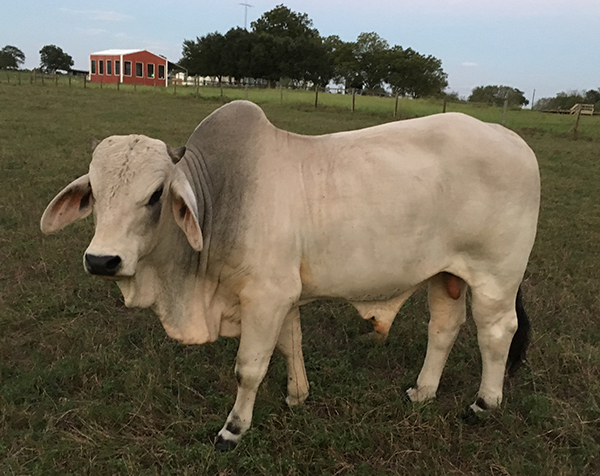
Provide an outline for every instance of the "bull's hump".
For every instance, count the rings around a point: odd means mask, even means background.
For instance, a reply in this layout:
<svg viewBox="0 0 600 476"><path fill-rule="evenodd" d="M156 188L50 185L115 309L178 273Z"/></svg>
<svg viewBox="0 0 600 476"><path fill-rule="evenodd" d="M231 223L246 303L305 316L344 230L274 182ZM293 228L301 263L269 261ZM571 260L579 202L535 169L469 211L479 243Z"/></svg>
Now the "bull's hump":
<svg viewBox="0 0 600 476"><path fill-rule="evenodd" d="M247 101L239 100L227 104L217 109L202 121L198 126L190 138L190 142L203 143L209 143L215 141L219 141L222 145L228 142L232 145L242 143L250 143L268 133L267 131L274 128L260 107L251 102Z"/></svg>
<svg viewBox="0 0 600 476"><path fill-rule="evenodd" d="M206 128L219 127L220 129L229 126L237 126L254 127L258 125L271 124L262 109L252 102L243 100L235 100L219 108L209 115L205 120L200 123L199 128Z"/></svg>

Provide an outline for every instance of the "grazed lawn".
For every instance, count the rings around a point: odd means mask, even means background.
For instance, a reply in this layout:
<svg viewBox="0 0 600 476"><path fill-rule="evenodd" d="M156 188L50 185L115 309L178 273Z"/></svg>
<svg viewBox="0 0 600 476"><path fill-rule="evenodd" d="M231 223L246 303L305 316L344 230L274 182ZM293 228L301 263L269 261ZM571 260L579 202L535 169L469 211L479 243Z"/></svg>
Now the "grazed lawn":
<svg viewBox="0 0 600 476"><path fill-rule="evenodd" d="M425 354L427 313L425 295L421 291L404 306L385 345L377 346L358 339L369 328L349 306L331 302L316 303L303 309L305 356L312 394L304 407L291 410L285 406L285 364L277 355L258 394L253 427L233 453L215 454L211 443L234 402L236 386L233 370L237 341L225 338L206 346L185 347L167 338L157 318L150 311L125 309L116 286L85 276L80 259L93 233L91 219L74 225L55 236L43 237L38 225L42 210L59 189L86 171L90 158L88 138L140 132L181 146L198 122L221 103L202 90L201 98L153 92L27 84L19 85L0 83L0 421L0 475L57 475L338 474L395 474L594 475L600 473L600 202L598 198L600 118L582 118L583 140L573 141L567 136L573 118L510 111L507 124L522 134L538 155L542 174L543 194L538 237L524 284L526 304L535 333L528 364L507 385L503 408L478 426L465 425L459 417L476 393L480 371L474 324L467 322L449 359L436 402L416 406L405 401L404 391L415 379ZM389 101L353 114L331 101L349 98L320 96L325 103L317 111L288 92L282 105L266 96L263 107L271 120L283 129L312 134L352 129L392 120ZM403 118L435 112L431 102L412 101L401 109ZM472 108L464 111L487 120L501 121L500 109Z"/></svg>

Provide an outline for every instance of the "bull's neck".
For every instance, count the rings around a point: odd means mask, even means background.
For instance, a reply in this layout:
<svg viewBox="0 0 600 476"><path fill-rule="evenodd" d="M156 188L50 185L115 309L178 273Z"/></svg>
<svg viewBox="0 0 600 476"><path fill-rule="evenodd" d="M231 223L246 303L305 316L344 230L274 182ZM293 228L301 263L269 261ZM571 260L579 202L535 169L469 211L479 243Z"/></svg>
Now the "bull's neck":
<svg viewBox="0 0 600 476"><path fill-rule="evenodd" d="M152 262L147 263L155 270L156 298L153 308L170 336L186 343L199 343L217 339L220 323L220 314L213 305L216 288L208 275L212 233L212 210L211 193L213 185L199 151L192 146L188 148L185 156L177 166L181 168L189 182L196 199L199 223L203 239L203 248L200 253L191 248L183 231L178 227L170 210L166 210L161 220L159 236L163 237L152 254Z"/></svg>

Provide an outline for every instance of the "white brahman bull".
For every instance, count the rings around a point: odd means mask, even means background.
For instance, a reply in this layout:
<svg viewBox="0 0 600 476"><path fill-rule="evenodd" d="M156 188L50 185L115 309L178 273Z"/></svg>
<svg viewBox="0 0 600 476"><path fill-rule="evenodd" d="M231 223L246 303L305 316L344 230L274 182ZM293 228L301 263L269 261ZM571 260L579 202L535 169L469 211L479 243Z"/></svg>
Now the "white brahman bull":
<svg viewBox="0 0 600 476"><path fill-rule="evenodd" d="M250 426L255 396L276 347L286 356L289 374L287 403L300 404L308 397L308 387L302 355L299 305L320 298L350 300L364 319L372 319L376 330L384 339L400 306L420 285L428 284L431 316L426 359L415 386L407 391L413 402L434 398L448 354L465 317L465 292L469 286L482 358L482 381L472 411L480 412L500 405L506 366L516 366L524 357L530 327L517 296L535 236L540 194L539 172L535 156L523 140L509 130L459 114L446 114L386 124L361 130L310 137L293 134L274 127L257 105L237 100L216 110L197 127L184 149L170 150L163 142L139 135L109 137L96 146L88 173L72 182L51 201L41 220L41 229L49 234L94 211L96 232L83 258L87 272L117 280L127 306L153 307L169 336L189 345L214 341L220 335L241 337L235 369L239 387L235 404L217 439L217 449L231 449Z"/></svg>

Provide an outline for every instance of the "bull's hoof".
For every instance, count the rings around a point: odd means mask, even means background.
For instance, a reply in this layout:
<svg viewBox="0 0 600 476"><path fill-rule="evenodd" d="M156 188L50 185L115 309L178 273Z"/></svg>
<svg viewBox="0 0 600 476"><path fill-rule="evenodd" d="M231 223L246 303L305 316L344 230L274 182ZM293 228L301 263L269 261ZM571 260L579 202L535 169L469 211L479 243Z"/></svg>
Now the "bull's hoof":
<svg viewBox="0 0 600 476"><path fill-rule="evenodd" d="M462 416L462 420L466 423L470 425L478 425L484 421L488 414L488 406L482 398L478 398L476 402L468 407Z"/></svg>
<svg viewBox="0 0 600 476"><path fill-rule="evenodd" d="M224 452L233 450L236 446L238 444L234 441L225 439L220 435L219 435L215 443L215 449L220 452Z"/></svg>
<svg viewBox="0 0 600 476"><path fill-rule="evenodd" d="M469 405L461 417L462 421L467 424L472 426L480 424L483 421L481 412L475 412Z"/></svg>
<svg viewBox="0 0 600 476"><path fill-rule="evenodd" d="M291 407L303 405L308 396L308 391L307 393L299 396L295 396L293 397L289 395L286 397L285 401L287 405L287 406Z"/></svg>
<svg viewBox="0 0 600 476"><path fill-rule="evenodd" d="M435 390L430 387L419 387L415 385L415 387L410 388L406 390L406 394L410 400L410 401L414 403L419 402L426 402L435 398L436 394Z"/></svg>

